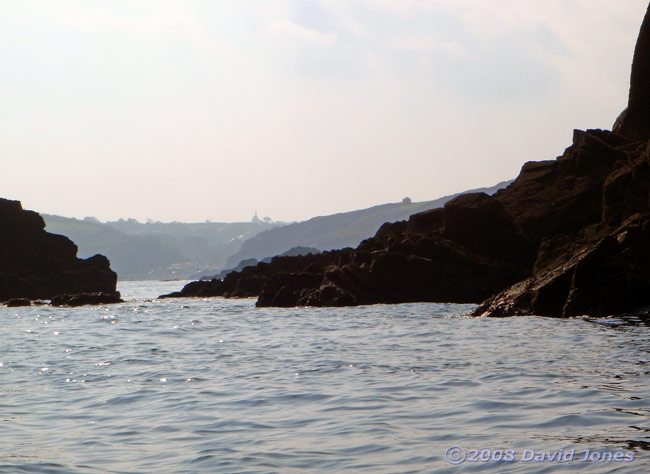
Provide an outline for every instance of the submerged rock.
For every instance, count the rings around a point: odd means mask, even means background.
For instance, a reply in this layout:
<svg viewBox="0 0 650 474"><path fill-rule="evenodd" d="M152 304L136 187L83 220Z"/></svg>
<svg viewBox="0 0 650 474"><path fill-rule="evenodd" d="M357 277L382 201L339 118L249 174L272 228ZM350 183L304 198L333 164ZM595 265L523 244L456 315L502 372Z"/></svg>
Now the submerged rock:
<svg viewBox="0 0 650 474"><path fill-rule="evenodd" d="M15 299L10 299L6 304L7 307L18 307L31 306L31 302L29 299L25 298L13 298Z"/></svg>
<svg viewBox="0 0 650 474"><path fill-rule="evenodd" d="M54 306L70 306L72 307L77 306L88 305L111 304L124 302L121 298L120 292L116 291L111 292L96 292L60 295L52 298L51 303Z"/></svg>

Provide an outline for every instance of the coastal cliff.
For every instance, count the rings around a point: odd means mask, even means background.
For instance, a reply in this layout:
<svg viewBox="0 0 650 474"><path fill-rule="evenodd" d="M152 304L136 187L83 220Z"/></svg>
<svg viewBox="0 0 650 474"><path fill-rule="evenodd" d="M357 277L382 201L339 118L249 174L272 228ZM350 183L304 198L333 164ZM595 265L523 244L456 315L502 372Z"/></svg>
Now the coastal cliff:
<svg viewBox="0 0 650 474"><path fill-rule="evenodd" d="M612 131L596 130L574 131L573 143L555 160L525 163L514 183L492 196L481 193L461 195L441 208L413 215L406 221L384 224L373 237L362 242L357 248L328 252L326 257L313 256L279 259L231 274L222 281L191 283L173 296L259 296L257 306L336 306L380 303L429 302L480 303L475 315L501 316L533 314L560 317L583 315L597 316L630 312L650 304L650 157L650 13L646 13L634 54L629 101L626 111L617 119Z"/></svg>
<svg viewBox="0 0 650 474"><path fill-rule="evenodd" d="M106 257L99 254L84 260L76 258L77 246L65 236L46 233L43 218L36 212L23 209L20 202L0 198L0 277L0 302L11 302L12 306L22 304L29 304L29 300L52 300L53 304L73 305L120 301L119 294L116 290L117 274L110 269L110 263Z"/></svg>

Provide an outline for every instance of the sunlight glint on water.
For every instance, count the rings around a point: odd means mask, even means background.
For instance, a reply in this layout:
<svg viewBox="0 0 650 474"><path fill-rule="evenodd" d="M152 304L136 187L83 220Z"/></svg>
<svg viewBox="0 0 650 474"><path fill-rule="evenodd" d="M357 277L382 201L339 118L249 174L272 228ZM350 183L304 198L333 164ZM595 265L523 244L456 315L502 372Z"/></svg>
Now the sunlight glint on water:
<svg viewBox="0 0 650 474"><path fill-rule="evenodd" d="M539 318L480 319L462 317L472 306L421 304L343 308L255 308L253 300L196 299L154 300L153 296L181 288L180 282L122 282L120 289L127 300L125 304L67 309L50 307L0 308L3 321L0 374L0 472L84 473L89 472L149 473L240 472L583 472L649 472L650 426L648 417L650 341L647 327L636 320L558 320ZM633 463L536 464L515 462L509 464L477 463L452 466L444 460L445 450L449 447L553 451L560 449L625 450L635 454Z"/></svg>

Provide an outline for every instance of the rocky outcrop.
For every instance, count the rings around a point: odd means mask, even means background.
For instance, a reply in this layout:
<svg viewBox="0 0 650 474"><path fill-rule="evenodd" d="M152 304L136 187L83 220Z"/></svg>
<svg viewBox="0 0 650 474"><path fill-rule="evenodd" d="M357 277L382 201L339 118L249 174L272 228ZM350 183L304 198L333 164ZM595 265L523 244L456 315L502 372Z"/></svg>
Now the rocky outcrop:
<svg viewBox="0 0 650 474"><path fill-rule="evenodd" d="M190 296L203 297L256 297L260 295L264 286L276 275L283 275L306 274L311 282L315 281L313 275L319 275L321 279L326 267L332 265L336 266L342 263L351 249L295 256L283 256L275 257L268 262L260 262L255 265L248 266L239 271L232 271L222 279L201 280L189 283L180 291L161 296L161 298L186 297Z"/></svg>
<svg viewBox="0 0 650 474"><path fill-rule="evenodd" d="M650 159L648 154L650 133L650 5L642 24L633 59L628 106L615 122L612 132L596 130L574 133L573 145L556 161L529 164L512 186L503 192L501 198L507 210L517 217L524 230L535 235L540 242L538 254L530 276L485 301L475 311L476 315L502 316L530 314L565 317L581 315L601 316L635 311L650 304Z"/></svg>
<svg viewBox="0 0 650 474"><path fill-rule="evenodd" d="M476 315L506 316L534 314L548 316L606 315L628 312L650 303L650 169L646 143L628 141L615 134L599 131L591 131L584 134L578 134L578 140L557 162L559 167L545 178L550 189L572 178L576 184L564 193L555 195L555 202L541 200L539 209L545 211L528 214L522 225L537 229L540 244L535 263L530 276L487 300L475 311ZM594 154L588 154L589 142L596 137L618 145ZM584 166L579 163L585 159L592 159L594 166ZM567 208L571 201L564 198L574 194L573 204ZM609 161L608 166L598 166Z"/></svg>
<svg viewBox="0 0 650 474"><path fill-rule="evenodd" d="M463 195L447 203L444 208L414 215L408 221L383 225L374 237L363 242L353 251L348 250L344 264L325 267L320 283L316 278L305 279L306 275L294 275L292 279L287 279L286 275L273 275L263 288L258 301L258 306L292 306L296 305L333 306L385 303L452 301L462 303L479 302L509 285L527 276L534 261L535 244L522 234L515 223L496 199L482 193ZM300 284L307 279L310 284ZM465 227L471 223L471 230Z"/></svg>
<svg viewBox="0 0 650 474"><path fill-rule="evenodd" d="M640 142L616 133L600 130L574 131L574 142L557 160L524 164L519 176L509 187L492 197L482 193L465 194L447 203L444 208L415 214L406 221L383 224L374 237L364 241L356 248L303 257L283 257L229 274L225 279L191 283L174 296L259 296L258 306L338 306L380 303L427 302L482 303L474 314L497 316L535 314L549 316L602 315L629 311L650 303L650 263L650 162L647 142Z"/></svg>
<svg viewBox="0 0 650 474"><path fill-rule="evenodd" d="M119 297L116 288L117 275L110 269L110 264L107 258L99 254L84 260L76 258L77 246L66 237L45 232L45 225L41 216L36 212L23 210L20 202L0 198L0 276L0 301L27 299L51 299L64 294L73 295L83 293L101 292Z"/></svg>
<svg viewBox="0 0 650 474"><path fill-rule="evenodd" d="M374 237L364 241L355 249L328 253L330 261L313 267L305 261L289 260L282 263L288 270L256 266L230 277L234 282L258 276L259 300L259 306L329 306L426 301L439 302L481 303L474 314L491 316L536 315L563 317L582 315L598 316L630 312L650 304L650 41L650 9L644 21L635 52L627 111L618 118L613 131L595 130L575 131L572 144L558 159L524 164L518 177L511 185L492 196L481 193L466 194L450 201L442 208L414 214L406 221L383 224ZM227 280L212 284L224 286Z"/></svg>
<svg viewBox="0 0 650 474"><path fill-rule="evenodd" d="M204 276L199 279L203 280L222 280L229 274L233 272L241 272L244 268L256 265L261 262L254 258L244 260L240 261L236 267L223 270L219 273L212 276ZM321 252L320 250L312 247L297 246L292 248L278 256L278 257L291 256L301 256L311 254L317 254ZM270 263L273 257L266 257L260 261L263 262Z"/></svg>
<svg viewBox="0 0 650 474"><path fill-rule="evenodd" d="M522 234L498 201L484 193L465 194L451 201L442 209L415 215L408 221L386 224L379 229L376 236L361 243L356 250L348 249L298 257L276 257L271 262L245 268L240 272L232 272L222 280L200 281L190 283L180 291L164 297L201 296L246 297L259 296L257 304L261 306L337 306L380 303L396 303L414 301L440 301L479 302L509 285L526 277L534 260L535 244ZM414 222L430 222L429 214L441 213L439 233L432 233L429 226L420 229ZM470 233L466 232L465 221L472 217L476 219Z"/></svg>

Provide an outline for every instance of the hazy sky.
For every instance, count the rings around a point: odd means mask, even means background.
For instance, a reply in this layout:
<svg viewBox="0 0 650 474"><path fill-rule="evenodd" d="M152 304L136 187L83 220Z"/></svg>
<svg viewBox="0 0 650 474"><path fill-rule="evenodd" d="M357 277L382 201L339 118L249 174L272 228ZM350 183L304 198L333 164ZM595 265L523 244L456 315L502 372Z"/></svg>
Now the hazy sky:
<svg viewBox="0 0 650 474"><path fill-rule="evenodd" d="M254 211L277 220L296 220L401 200L405 196L420 201L513 178L525 161L556 158L570 144L573 128L609 128L626 104L633 48L648 0L364 0L64 1L0 0L0 133L0 196L22 200L24 208L74 217L95 216L103 220L127 217L168 221L249 221Z"/></svg>

